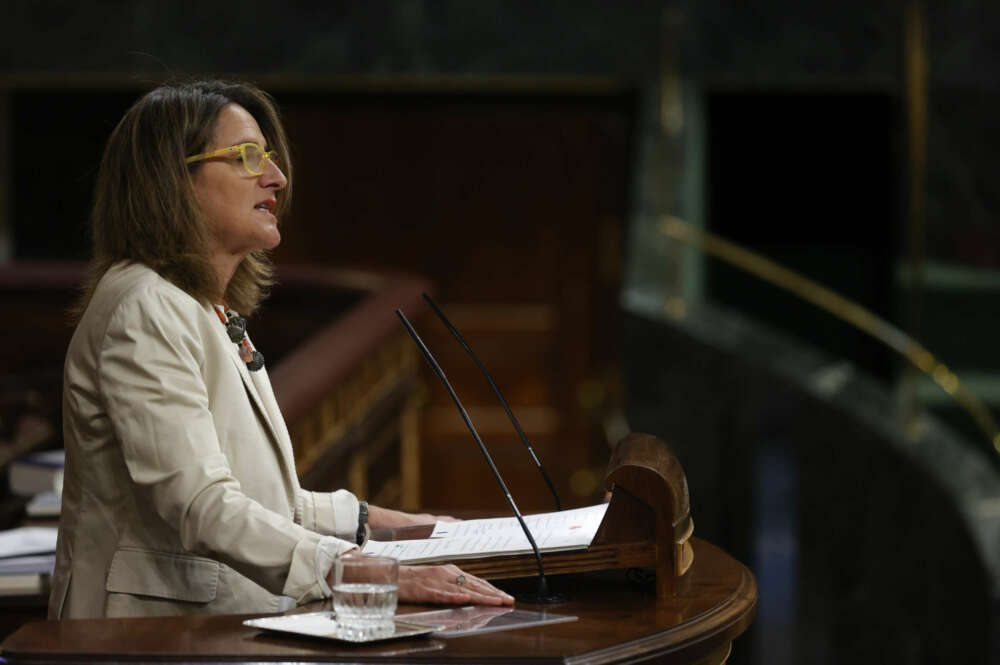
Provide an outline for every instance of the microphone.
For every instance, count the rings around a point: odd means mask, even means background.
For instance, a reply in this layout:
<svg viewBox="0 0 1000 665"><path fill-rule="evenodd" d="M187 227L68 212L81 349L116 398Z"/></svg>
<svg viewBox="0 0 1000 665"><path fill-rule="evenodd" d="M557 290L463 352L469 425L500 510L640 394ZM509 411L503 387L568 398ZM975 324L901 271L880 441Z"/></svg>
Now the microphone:
<svg viewBox="0 0 1000 665"><path fill-rule="evenodd" d="M446 376L443 370L401 310L397 309L396 313L432 368L446 388L459 411L467 427L472 434L503 492L530 544L536 558L539 574L537 594L520 594L516 598L522 602L537 604L554 604L568 601L564 595L550 592L544 572L543 562L537 545L516 504L468 414Z"/></svg>
<svg viewBox="0 0 1000 665"><path fill-rule="evenodd" d="M523 443L548 486L554 498L557 512L562 510L561 502L555 487L551 479L540 461L508 404L502 395L492 376L478 358L464 338L429 295L425 291L422 296L452 334L471 357L477 366L485 376L495 394L500 401Z"/></svg>

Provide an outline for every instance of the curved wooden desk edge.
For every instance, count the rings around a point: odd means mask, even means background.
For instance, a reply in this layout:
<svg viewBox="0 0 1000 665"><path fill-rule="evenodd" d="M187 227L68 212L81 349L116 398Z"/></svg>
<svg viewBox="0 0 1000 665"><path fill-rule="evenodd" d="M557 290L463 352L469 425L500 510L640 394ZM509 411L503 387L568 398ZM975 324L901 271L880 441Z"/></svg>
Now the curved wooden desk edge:
<svg viewBox="0 0 1000 665"><path fill-rule="evenodd" d="M578 616L578 621L446 640L430 656L436 663L505 661L499 654L517 654L506 660L581 665L651 661L670 663L723 663L733 641L750 625L756 609L757 589L753 576L745 566L708 542L695 540L696 555L689 592L667 600L657 600L651 590L640 591L614 578L586 578L576 583L569 603L558 607L519 605L522 609L549 611ZM335 642L272 636L241 625L250 615L211 616L195 615L183 617L84 620L28 623L4 641L0 649L9 663L73 663L119 661L170 662L184 661L248 663L266 661L300 662L345 661L405 662L424 661L420 652L428 643L408 639L360 648ZM425 608L405 607L417 611Z"/></svg>
<svg viewBox="0 0 1000 665"><path fill-rule="evenodd" d="M692 569L692 584L688 595L696 598L698 594L713 593L710 587L720 585L717 579L720 573L737 575L736 583L726 597L708 609L664 630L613 646L567 658L564 662L576 665L594 665L613 662L631 662L657 656L657 662L698 663L724 663L730 652L732 642L746 631L756 615L758 593L756 581L749 569L712 544L697 538L691 538L692 546L698 551L694 561L702 567ZM685 596L680 596L666 601L658 600L658 611L668 614L684 604Z"/></svg>

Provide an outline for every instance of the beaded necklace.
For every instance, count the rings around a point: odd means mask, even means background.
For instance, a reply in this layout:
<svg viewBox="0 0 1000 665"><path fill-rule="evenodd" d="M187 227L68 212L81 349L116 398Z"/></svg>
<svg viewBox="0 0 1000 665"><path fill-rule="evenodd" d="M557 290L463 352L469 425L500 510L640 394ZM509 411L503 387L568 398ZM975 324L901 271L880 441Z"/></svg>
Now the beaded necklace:
<svg viewBox="0 0 1000 665"><path fill-rule="evenodd" d="M250 371L259 371L264 365L264 358L262 354L253 348L246 334L246 320L236 312L221 305L213 305L214 310L225 328L229 337L237 346L240 357L245 363Z"/></svg>

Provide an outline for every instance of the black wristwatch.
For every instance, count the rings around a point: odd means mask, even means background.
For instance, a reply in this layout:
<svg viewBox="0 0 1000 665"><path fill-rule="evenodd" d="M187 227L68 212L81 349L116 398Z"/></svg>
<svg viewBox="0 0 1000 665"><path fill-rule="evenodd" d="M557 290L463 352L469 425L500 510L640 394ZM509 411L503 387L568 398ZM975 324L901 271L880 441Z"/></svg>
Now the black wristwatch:
<svg viewBox="0 0 1000 665"><path fill-rule="evenodd" d="M356 543L360 546L364 544L366 536L366 528L368 520L368 504L364 501L359 501L358 526L356 537Z"/></svg>

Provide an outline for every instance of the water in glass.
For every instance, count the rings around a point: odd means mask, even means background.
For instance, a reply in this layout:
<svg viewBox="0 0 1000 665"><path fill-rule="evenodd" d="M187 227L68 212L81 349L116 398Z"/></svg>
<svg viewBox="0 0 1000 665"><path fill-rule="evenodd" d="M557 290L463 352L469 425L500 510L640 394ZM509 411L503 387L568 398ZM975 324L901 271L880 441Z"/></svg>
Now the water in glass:
<svg viewBox="0 0 1000 665"><path fill-rule="evenodd" d="M364 640L390 636L395 632L394 616L397 603L398 581L398 563L393 559L377 557L349 556L343 559L332 585L334 610L339 632L345 633L349 639Z"/></svg>

